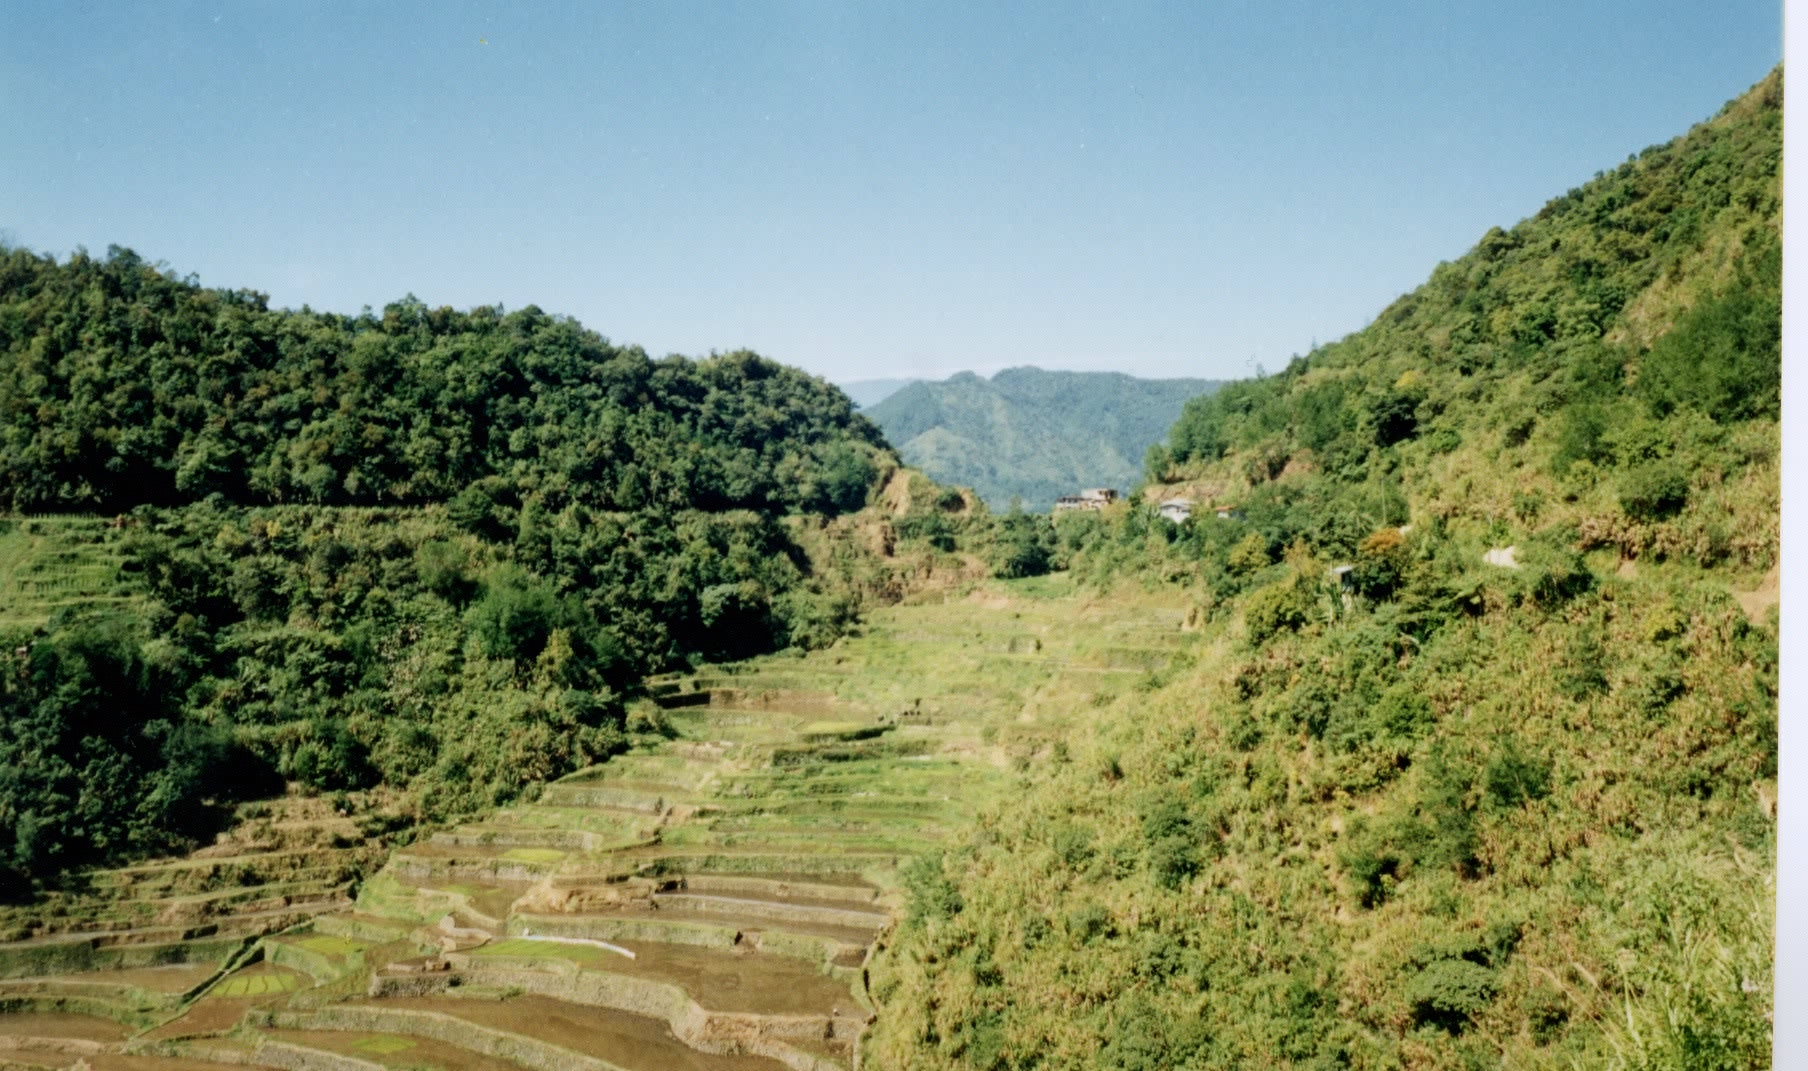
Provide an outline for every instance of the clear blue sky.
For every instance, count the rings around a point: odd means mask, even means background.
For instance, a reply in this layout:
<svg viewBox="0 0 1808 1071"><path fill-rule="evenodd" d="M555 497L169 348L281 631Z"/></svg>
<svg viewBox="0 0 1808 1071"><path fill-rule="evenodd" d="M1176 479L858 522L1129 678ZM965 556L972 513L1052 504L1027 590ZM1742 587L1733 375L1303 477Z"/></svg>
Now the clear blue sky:
<svg viewBox="0 0 1808 1071"><path fill-rule="evenodd" d="M1781 7L1773 2L1299 3L631 3L73 3L12 0L0 44L0 229L10 243L57 255L119 243L207 284L265 290L276 304L353 312L413 293L432 305L535 304L656 354L750 348L840 381L1034 364L1150 375L1238 376L1354 330L1495 224L1510 225L1566 189L1711 115L1781 59Z"/></svg>

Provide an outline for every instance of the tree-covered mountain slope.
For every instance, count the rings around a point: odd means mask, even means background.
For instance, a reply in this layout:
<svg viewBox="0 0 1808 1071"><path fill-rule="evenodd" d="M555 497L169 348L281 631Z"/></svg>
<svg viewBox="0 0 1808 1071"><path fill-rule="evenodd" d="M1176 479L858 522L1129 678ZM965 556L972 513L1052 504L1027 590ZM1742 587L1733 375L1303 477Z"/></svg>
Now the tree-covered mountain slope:
<svg viewBox="0 0 1808 1071"><path fill-rule="evenodd" d="M225 803L297 782L313 790L406 789L397 807L423 817L484 807L623 746L623 698L645 674L687 662L832 641L853 613L861 593L849 577L817 568L794 537L795 517L858 511L897 463L876 429L830 384L748 353L656 360L539 310L429 309L410 299L358 317L269 309L261 294L201 288L121 252L63 261L11 249L0 256L0 496L28 517L0 521L0 618L20 666L0 683L0 874L11 893L68 868L182 846L208 833Z"/></svg>
<svg viewBox="0 0 1808 1071"><path fill-rule="evenodd" d="M967 372L939 382L915 382L864 411L896 446L905 461L943 483L973 487L993 509L1003 511L1015 497L1031 511L1047 511L1057 497L1088 487L1115 487L1125 492L1138 481L1145 452L1163 439L1185 402L1214 388L1208 379L1144 380L1121 374L1047 371L1025 366L999 372L989 380Z"/></svg>
<svg viewBox="0 0 1808 1071"><path fill-rule="evenodd" d="M1269 377L1230 385L1188 406L1150 470L1153 496L1182 488L1238 509L1172 526L1143 502L1054 522L1055 553L1106 600L1118 585L1171 585L1191 594L1190 657L1101 702L1093 726L1021 765L1017 790L977 814L973 832L916 871L913 909L870 969L880 1013L866 1055L876 1067L1753 1068L1769 1066L1776 794L1780 69L1708 122L1601 175L1436 271L1366 328Z"/></svg>

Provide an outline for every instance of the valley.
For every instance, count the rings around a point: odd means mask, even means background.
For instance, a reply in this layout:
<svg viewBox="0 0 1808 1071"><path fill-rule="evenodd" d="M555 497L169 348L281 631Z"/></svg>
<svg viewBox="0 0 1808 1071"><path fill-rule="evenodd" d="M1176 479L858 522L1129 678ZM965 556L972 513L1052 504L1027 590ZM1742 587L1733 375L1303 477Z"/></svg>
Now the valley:
<svg viewBox="0 0 1808 1071"><path fill-rule="evenodd" d="M649 729L631 751L548 784L535 799L437 830L376 859L351 819L334 816L325 799L296 797L249 807L220 843L186 857L91 874L84 894L39 907L0 947L0 1058L12 1067L59 1067L77 1055L94 1068L182 1071L222 1062L318 1071L430 1067L453 1071L696 1068L846 1068L875 1011L867 963L908 907L907 877L914 862L967 836L977 813L1017 790L1029 768L1053 762L1080 720L1189 653L1196 635L1182 631L1184 604L1171 592L1112 599L1089 598L1059 576L971 585L967 591L873 611L859 632L823 650L654 677L629 718ZM351 896L344 872L361 861L372 871Z"/></svg>

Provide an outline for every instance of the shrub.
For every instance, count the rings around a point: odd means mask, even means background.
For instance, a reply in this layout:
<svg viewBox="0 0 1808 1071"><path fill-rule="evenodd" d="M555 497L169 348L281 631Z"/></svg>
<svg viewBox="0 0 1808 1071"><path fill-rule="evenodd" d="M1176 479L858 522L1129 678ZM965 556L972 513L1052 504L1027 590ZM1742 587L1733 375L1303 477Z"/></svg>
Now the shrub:
<svg viewBox="0 0 1808 1071"><path fill-rule="evenodd" d="M1605 665L1605 653L1598 630L1588 629L1575 639L1564 662L1555 675L1559 691L1572 702L1581 702L1595 695L1605 693L1608 687Z"/></svg>
<svg viewBox="0 0 1808 1071"><path fill-rule="evenodd" d="M1554 609L1592 590L1596 581L1580 554L1564 546L1555 546L1543 541L1535 541L1525 547L1521 560L1524 590L1535 604L1547 610Z"/></svg>
<svg viewBox="0 0 1808 1071"><path fill-rule="evenodd" d="M865 504L869 489L877 482L878 472L870 453L844 441L831 447L822 460L816 501L811 505L828 513L857 511Z"/></svg>
<svg viewBox="0 0 1808 1071"><path fill-rule="evenodd" d="M1661 520L1676 515L1686 505L1689 488L1687 477L1676 466L1666 463L1652 463L1633 469L1621 478L1618 493L1619 504L1628 517L1641 521Z"/></svg>
<svg viewBox="0 0 1808 1071"><path fill-rule="evenodd" d="M287 609L287 600L283 591L283 577L280 568L262 558L249 556L239 560L227 581L227 590L240 612L248 619L261 621L281 618Z"/></svg>
<svg viewBox="0 0 1808 1071"><path fill-rule="evenodd" d="M1370 419L1377 445L1386 447L1413 437L1417 433L1418 421L1416 413L1418 401L1412 394L1404 392L1389 392L1374 400L1369 407Z"/></svg>
<svg viewBox="0 0 1808 1071"><path fill-rule="evenodd" d="M1384 899L1406 861L1389 843L1384 831L1372 826L1360 819L1354 819L1347 834L1345 845L1338 853L1338 860L1352 884L1360 905L1365 908L1377 907Z"/></svg>
<svg viewBox="0 0 1808 1071"><path fill-rule="evenodd" d="M1510 738L1503 743L1499 752L1485 767L1482 780L1485 798L1496 808L1510 809L1530 800L1542 799L1549 794L1551 785L1551 765L1549 761L1527 756L1521 753L1516 742Z"/></svg>
<svg viewBox="0 0 1808 1071"><path fill-rule="evenodd" d="M1272 561L1267 541L1258 532L1250 532L1231 549L1226 560L1227 567L1234 575L1248 575L1267 567Z"/></svg>
<svg viewBox="0 0 1808 1071"><path fill-rule="evenodd" d="M1609 421L1600 406L1590 403L1578 403L1568 407L1563 411L1557 434L1557 447L1552 459L1552 471L1559 475L1565 475L1576 462L1583 461L1598 465L1610 460L1612 451L1603 438Z"/></svg>
<svg viewBox="0 0 1808 1071"><path fill-rule="evenodd" d="M1412 1006L1415 1025L1439 1027L1453 1034L1459 1033L1492 1002L1498 988L1497 972L1464 959L1454 958L1438 958L1419 970L1408 983L1406 996Z"/></svg>
<svg viewBox="0 0 1808 1071"><path fill-rule="evenodd" d="M486 656L526 661L535 658L544 646L559 617L558 602L549 586L515 567L504 567L494 572L485 582L483 595L472 607L468 615L471 629Z"/></svg>
<svg viewBox="0 0 1808 1071"><path fill-rule="evenodd" d="M455 605L464 605L476 591L477 583L471 573L469 559L463 550L449 540L426 540L415 551L415 565L417 576L424 587Z"/></svg>
<svg viewBox="0 0 1808 1071"><path fill-rule="evenodd" d="M945 872L942 854L931 852L918 857L907 866L903 875L910 899L907 921L919 924L927 920L946 920L961 912L965 905L959 890Z"/></svg>
<svg viewBox="0 0 1808 1071"><path fill-rule="evenodd" d="M1756 271L1742 270L1738 281L1726 294L1702 303L1680 318L1672 330L1657 340L1640 365L1638 387L1660 415L1688 405L1720 421L1777 415L1780 399L1781 359L1780 250L1773 244L1755 257Z"/></svg>
<svg viewBox="0 0 1808 1071"><path fill-rule="evenodd" d="M1191 821L1183 805L1173 800L1165 800L1152 807L1143 819L1143 833L1148 846L1150 871L1157 884L1163 888L1174 889L1198 872L1200 865L1193 838Z"/></svg>
<svg viewBox="0 0 1808 1071"><path fill-rule="evenodd" d="M1052 547L1056 539L1049 518L1014 510L999 518L995 529L992 562L994 575L1003 578L1018 578L1044 575L1052 566Z"/></svg>
<svg viewBox="0 0 1808 1071"><path fill-rule="evenodd" d="M1258 646L1282 630L1296 630L1305 625L1315 607L1304 578L1297 577L1256 590L1250 595L1245 604L1245 617L1249 641L1252 646Z"/></svg>

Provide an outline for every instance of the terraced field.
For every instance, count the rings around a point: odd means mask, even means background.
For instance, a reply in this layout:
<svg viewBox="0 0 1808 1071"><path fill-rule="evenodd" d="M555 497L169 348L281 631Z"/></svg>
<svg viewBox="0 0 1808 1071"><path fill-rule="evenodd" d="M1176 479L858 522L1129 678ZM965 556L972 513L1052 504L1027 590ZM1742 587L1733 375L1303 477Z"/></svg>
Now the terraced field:
<svg viewBox="0 0 1808 1071"><path fill-rule="evenodd" d="M0 627L31 627L44 624L56 611L128 604L132 600L119 581L120 554L114 541L108 538L112 521L89 516L67 515L0 519Z"/></svg>
<svg viewBox="0 0 1808 1071"><path fill-rule="evenodd" d="M1096 705L1188 653L1180 606L1127 598L1090 602L1048 579L989 583L953 602L874 611L861 634L809 655L782 655L650 681L636 721L663 729L629 753L546 786L537 799L424 837L394 853L351 902L325 892L330 863L290 861L286 883L215 889L207 855L94 876L90 902L65 906L97 927L34 931L0 950L0 1063L154 1071L220 1061L322 1071L436 1067L446 1071L851 1068L873 1011L863 968L904 904L901 867L947 841Z"/></svg>

